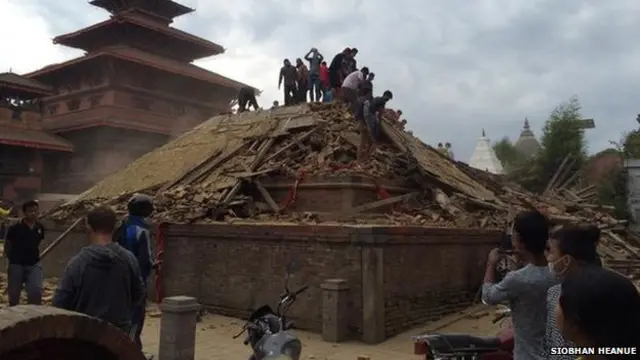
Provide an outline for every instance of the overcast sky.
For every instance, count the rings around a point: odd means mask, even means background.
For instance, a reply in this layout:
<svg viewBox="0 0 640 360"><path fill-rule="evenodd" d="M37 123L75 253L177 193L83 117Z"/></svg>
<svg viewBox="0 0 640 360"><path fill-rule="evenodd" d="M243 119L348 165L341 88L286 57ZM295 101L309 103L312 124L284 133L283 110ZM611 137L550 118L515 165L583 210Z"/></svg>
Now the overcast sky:
<svg viewBox="0 0 640 360"><path fill-rule="evenodd" d="M584 117L596 119L597 128L588 132L590 153L609 147L609 140L618 140L621 133L636 127L635 116L640 110L635 97L640 94L640 46L638 42L640 0L601 1L597 0L367 0L182 0L183 4L198 10L175 20L175 26L222 45L227 49L226 54L199 61L198 65L262 89L261 106L268 107L273 100L283 100L277 88L277 75L283 59L302 57L310 47L316 47L329 59L345 47L358 47L358 66L368 66L376 75L374 93L389 89L395 94L390 107L403 110L412 131L429 144L451 141L458 159L467 161L483 128L494 141L506 135L515 140L521 130L524 118L528 117L537 135L554 106L574 95L580 96ZM0 71L28 72L49 64L80 56L80 52L51 44L51 38L108 18L107 13L83 0L0 0L0 26L1 40Z"/></svg>

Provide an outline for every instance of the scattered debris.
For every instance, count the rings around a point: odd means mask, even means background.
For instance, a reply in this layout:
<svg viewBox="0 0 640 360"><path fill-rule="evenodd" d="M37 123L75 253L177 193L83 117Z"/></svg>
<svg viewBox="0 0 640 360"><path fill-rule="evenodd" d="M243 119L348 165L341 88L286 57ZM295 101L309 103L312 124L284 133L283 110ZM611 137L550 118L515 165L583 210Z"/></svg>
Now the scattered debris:
<svg viewBox="0 0 640 360"><path fill-rule="evenodd" d="M337 220L308 212L300 214L287 211L287 204L278 204L264 187L261 179L275 177L297 179L301 173L317 176L354 175L405 183L412 193L392 199L384 199L352 209L340 222L451 227L473 227L494 228L504 226L509 210L544 208L553 220L560 223L577 222L597 222L601 228L617 231L624 228L624 223L610 216L610 209L576 200L543 197L532 194L498 177L450 160L418 139L393 125L392 121L385 121L382 128L388 140L378 144L370 161L365 164L355 164L359 139L358 125L345 107L339 104L308 104L265 112L216 117L173 142L144 156L121 172L113 175L78 197L76 201L56 209L47 217L64 221L78 218L98 204L107 205L124 214L126 201L133 192L144 192L155 196L157 209L153 220L176 223L231 222L244 220L318 223ZM391 204L387 213L374 213L374 209ZM195 153L185 148L196 147ZM252 114L253 118L242 118L247 114Z"/></svg>

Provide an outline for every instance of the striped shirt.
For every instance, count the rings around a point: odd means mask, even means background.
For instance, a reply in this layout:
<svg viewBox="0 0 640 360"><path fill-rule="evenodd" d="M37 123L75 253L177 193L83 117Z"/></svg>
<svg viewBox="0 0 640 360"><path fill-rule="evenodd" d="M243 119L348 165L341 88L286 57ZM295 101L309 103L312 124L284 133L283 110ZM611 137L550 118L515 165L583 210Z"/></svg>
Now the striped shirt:
<svg viewBox="0 0 640 360"><path fill-rule="evenodd" d="M548 357L547 358L551 360L573 360L576 358L571 355L550 355L550 348L563 347L572 347L574 344L564 339L556 323L556 309L561 292L561 284L550 287L547 293L547 322L545 336L545 350Z"/></svg>

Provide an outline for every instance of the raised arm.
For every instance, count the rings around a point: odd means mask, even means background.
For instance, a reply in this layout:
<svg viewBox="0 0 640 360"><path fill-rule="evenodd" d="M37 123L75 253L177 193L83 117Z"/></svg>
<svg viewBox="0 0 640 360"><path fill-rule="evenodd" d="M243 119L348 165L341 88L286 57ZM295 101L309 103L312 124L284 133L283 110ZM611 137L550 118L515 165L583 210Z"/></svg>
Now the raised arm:
<svg viewBox="0 0 640 360"><path fill-rule="evenodd" d="M488 305L495 305L514 298L518 291L519 282L517 276L513 272L507 274L502 281L496 284L489 282L485 282L482 287L482 301Z"/></svg>

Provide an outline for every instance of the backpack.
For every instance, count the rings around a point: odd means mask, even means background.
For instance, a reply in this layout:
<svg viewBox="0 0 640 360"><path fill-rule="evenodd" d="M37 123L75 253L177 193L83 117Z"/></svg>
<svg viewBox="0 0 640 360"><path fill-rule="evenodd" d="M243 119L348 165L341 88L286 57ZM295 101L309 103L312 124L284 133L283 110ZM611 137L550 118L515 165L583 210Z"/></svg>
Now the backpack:
<svg viewBox="0 0 640 360"><path fill-rule="evenodd" d="M137 231L137 226L129 223L127 220L123 220L119 226L114 233L113 237L113 241L118 243L118 244L132 253L137 257L138 255L138 246L137 246L139 235Z"/></svg>

